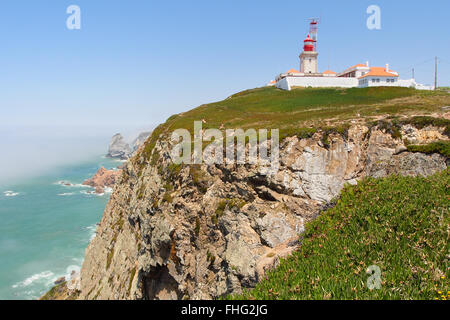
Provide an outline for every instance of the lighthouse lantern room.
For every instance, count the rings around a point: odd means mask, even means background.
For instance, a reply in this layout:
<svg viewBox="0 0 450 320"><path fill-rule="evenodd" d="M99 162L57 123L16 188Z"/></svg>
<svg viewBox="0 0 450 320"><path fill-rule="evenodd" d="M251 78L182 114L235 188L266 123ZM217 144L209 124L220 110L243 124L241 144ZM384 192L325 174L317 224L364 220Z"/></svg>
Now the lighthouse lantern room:
<svg viewBox="0 0 450 320"><path fill-rule="evenodd" d="M313 75L318 73L318 67L317 62L318 52L316 51L317 39L317 25L318 21L314 19L310 23L310 31L312 35L311 37L309 33L307 37L304 41L303 51L300 55L300 72L306 75Z"/></svg>

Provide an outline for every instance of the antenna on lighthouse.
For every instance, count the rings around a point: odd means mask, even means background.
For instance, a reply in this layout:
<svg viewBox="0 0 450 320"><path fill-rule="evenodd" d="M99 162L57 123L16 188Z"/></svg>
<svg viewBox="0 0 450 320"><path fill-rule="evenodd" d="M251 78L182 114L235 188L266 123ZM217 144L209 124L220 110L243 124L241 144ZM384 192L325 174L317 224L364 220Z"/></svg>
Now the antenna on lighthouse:
<svg viewBox="0 0 450 320"><path fill-rule="evenodd" d="M309 32L310 36L314 41L314 51L317 51L318 30L318 24L320 19L318 18L309 18L308 21L310 21L310 30Z"/></svg>

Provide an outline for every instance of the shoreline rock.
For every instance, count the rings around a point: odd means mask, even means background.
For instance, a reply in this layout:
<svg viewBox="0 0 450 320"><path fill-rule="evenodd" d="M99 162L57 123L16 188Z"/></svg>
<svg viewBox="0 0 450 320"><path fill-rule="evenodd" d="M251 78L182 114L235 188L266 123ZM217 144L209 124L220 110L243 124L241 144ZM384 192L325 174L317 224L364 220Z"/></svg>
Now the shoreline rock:
<svg viewBox="0 0 450 320"><path fill-rule="evenodd" d="M102 166L93 177L84 181L82 184L88 186L95 188L95 193L100 194L104 193L106 188L113 188L122 172L122 169L112 170L108 170Z"/></svg>

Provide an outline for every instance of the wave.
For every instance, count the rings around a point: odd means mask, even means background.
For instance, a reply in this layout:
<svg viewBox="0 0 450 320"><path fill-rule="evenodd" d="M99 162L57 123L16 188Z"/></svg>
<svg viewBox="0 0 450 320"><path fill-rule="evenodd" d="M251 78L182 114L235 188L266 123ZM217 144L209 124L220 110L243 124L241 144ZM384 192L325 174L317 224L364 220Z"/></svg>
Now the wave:
<svg viewBox="0 0 450 320"><path fill-rule="evenodd" d="M60 185L64 187L68 187L85 188L92 188L89 186L77 183L72 183L69 181L61 180L54 183Z"/></svg>
<svg viewBox="0 0 450 320"><path fill-rule="evenodd" d="M97 233L97 224L93 225L85 228L89 230L90 237L89 241L91 241L96 237Z"/></svg>
<svg viewBox="0 0 450 320"><path fill-rule="evenodd" d="M48 279L54 276L54 273L50 271L43 271L43 272L36 274L33 275L29 277L24 280L13 285L12 288L27 287L38 281L41 282L41 280L47 280L48 282Z"/></svg>
<svg viewBox="0 0 450 320"><path fill-rule="evenodd" d="M19 192L9 191L5 191L3 192L4 196L9 197L14 197L20 194Z"/></svg>
<svg viewBox="0 0 450 320"><path fill-rule="evenodd" d="M103 193L96 193L96 191L94 190L84 190L80 191L80 193L85 195L92 196L96 196L101 197L103 196L107 193L109 193L113 192L109 190L108 191L106 187Z"/></svg>
<svg viewBox="0 0 450 320"><path fill-rule="evenodd" d="M95 190L84 190L80 191L81 194L88 195L96 195Z"/></svg>
<svg viewBox="0 0 450 320"><path fill-rule="evenodd" d="M73 193L63 193L57 195L59 196L71 196L75 194L76 193L71 192Z"/></svg>

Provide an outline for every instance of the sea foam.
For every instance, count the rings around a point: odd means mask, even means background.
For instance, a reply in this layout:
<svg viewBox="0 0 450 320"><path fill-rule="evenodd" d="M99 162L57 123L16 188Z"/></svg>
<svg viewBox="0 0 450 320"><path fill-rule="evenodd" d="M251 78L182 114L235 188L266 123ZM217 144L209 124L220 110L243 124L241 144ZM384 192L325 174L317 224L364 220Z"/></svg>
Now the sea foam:
<svg viewBox="0 0 450 320"><path fill-rule="evenodd" d="M63 193L57 195L59 196L71 196L75 194L76 193L71 192L73 193Z"/></svg>
<svg viewBox="0 0 450 320"><path fill-rule="evenodd" d="M14 197L20 194L19 192L10 191L6 191L2 193L7 197Z"/></svg>
<svg viewBox="0 0 450 320"><path fill-rule="evenodd" d="M53 276L54 274L53 272L49 271L43 271L45 272L38 273L31 276L20 282L13 285L12 288L25 287L32 285L35 282L43 280L47 280Z"/></svg>

